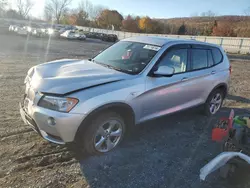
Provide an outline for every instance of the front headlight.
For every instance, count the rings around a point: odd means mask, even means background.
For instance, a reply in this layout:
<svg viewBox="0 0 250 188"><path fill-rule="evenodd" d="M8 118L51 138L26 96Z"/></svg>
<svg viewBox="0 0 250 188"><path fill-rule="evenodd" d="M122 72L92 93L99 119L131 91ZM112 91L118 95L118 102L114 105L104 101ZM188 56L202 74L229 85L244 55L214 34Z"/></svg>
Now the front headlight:
<svg viewBox="0 0 250 188"><path fill-rule="evenodd" d="M61 97L49 96L45 96L41 98L38 104L38 106L52 110L63 112L68 112L78 103L78 99L74 98Z"/></svg>

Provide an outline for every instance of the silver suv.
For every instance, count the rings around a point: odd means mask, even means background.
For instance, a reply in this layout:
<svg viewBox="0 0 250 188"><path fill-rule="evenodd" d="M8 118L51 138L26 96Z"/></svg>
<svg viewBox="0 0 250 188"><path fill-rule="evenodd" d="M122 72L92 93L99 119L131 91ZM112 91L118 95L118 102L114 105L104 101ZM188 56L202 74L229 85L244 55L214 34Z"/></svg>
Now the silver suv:
<svg viewBox="0 0 250 188"><path fill-rule="evenodd" d="M71 142L77 143L78 150L83 149L89 153L95 154L108 152L117 146L130 126L152 119L202 104L204 105L204 112L208 115L212 115L218 112L227 93L230 74L230 66L228 58L222 48L216 45L190 40L183 40L155 37L135 37L123 40L111 46L92 59L86 60L78 60L64 59L38 65L31 68L25 80L26 88L24 100L20 104L20 111L23 121L29 125L45 139L58 144L63 144Z"/></svg>

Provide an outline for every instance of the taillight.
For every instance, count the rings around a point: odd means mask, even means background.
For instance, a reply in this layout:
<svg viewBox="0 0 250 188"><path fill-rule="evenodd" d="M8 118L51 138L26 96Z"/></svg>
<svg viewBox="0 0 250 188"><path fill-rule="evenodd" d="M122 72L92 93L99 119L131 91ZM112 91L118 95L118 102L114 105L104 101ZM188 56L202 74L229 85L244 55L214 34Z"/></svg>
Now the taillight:
<svg viewBox="0 0 250 188"><path fill-rule="evenodd" d="M232 70L232 66L230 65L229 70L231 76Z"/></svg>

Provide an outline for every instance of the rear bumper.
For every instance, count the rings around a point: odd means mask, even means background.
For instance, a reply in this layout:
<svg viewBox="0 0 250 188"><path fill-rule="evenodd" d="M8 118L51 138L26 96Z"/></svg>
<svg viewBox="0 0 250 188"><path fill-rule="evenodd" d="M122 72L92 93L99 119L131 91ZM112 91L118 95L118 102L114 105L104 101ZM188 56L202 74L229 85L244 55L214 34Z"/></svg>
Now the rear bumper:
<svg viewBox="0 0 250 188"><path fill-rule="evenodd" d="M20 113L24 123L32 127L32 129L45 139L51 142L58 144L64 144L67 142L73 142L75 137L75 135L83 119L83 118L82 114L73 114L57 112L39 107L35 106L34 106L30 109L29 113L25 110L21 104L20 105ZM54 118L56 123L53 126L48 124L48 118Z"/></svg>

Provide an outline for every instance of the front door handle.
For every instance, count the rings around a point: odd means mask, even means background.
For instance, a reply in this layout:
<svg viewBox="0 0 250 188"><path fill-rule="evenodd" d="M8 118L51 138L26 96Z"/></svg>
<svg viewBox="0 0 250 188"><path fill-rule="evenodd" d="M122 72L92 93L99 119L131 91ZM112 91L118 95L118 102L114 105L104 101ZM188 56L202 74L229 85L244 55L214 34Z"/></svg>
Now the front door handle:
<svg viewBox="0 0 250 188"><path fill-rule="evenodd" d="M212 71L211 74L215 74L216 72L217 71Z"/></svg>
<svg viewBox="0 0 250 188"><path fill-rule="evenodd" d="M186 77L182 78L181 82L182 81L187 81L188 79L189 78Z"/></svg>

